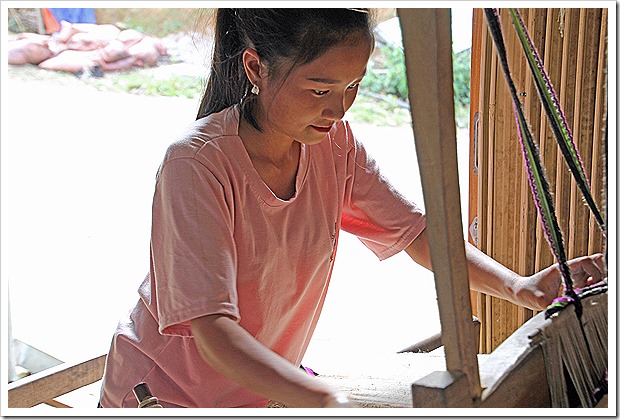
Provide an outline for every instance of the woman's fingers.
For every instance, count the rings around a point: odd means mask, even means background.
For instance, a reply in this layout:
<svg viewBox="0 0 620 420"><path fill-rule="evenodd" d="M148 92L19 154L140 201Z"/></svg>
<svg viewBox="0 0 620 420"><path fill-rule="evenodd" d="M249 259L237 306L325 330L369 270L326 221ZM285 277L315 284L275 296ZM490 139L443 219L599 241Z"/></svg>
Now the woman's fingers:
<svg viewBox="0 0 620 420"><path fill-rule="evenodd" d="M593 254L595 255L577 258L569 262L572 278L574 283L574 287L580 288L599 281L604 277L604 263L602 254Z"/></svg>

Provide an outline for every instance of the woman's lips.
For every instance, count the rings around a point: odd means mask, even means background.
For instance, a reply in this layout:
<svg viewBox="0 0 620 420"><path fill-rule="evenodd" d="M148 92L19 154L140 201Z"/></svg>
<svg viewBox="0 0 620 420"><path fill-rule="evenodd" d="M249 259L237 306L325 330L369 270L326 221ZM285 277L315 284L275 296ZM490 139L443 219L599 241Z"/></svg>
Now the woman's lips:
<svg viewBox="0 0 620 420"><path fill-rule="evenodd" d="M322 133L327 133L331 130L331 126L326 127L316 126L312 125L311 127L318 131Z"/></svg>

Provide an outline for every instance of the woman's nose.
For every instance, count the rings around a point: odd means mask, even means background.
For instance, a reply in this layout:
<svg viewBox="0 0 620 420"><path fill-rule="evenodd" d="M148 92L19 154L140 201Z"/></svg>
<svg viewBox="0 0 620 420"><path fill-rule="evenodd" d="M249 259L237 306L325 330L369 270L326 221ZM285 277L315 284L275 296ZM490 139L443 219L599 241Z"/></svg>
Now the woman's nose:
<svg viewBox="0 0 620 420"><path fill-rule="evenodd" d="M327 119L334 121L338 121L344 117L346 111L345 98L342 96L335 96L333 100L329 102L329 104L324 108L322 116Z"/></svg>

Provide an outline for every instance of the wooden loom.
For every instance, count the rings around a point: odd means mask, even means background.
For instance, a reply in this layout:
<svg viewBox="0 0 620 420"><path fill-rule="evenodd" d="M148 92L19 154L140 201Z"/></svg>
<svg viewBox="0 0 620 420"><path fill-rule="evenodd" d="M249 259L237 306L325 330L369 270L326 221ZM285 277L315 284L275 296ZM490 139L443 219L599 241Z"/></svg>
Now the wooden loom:
<svg viewBox="0 0 620 420"><path fill-rule="evenodd" d="M414 382L412 387L394 387L394 377L378 381L380 374L369 378L354 378L367 391L374 382L376 387L356 399L363 405L372 406L455 407L551 407L552 400L545 363L544 334L552 331L555 320L545 320L542 313L533 317L488 355L477 355L478 334L473 323L461 225L453 220L461 220L455 142L454 112L451 65L450 9L398 9L403 34L414 130L426 205L429 241L435 274L438 300L443 333L442 340L445 350L445 370L438 370ZM43 402L59 407L67 406L54 401L56 397L99 380L102 374L105 359L104 355L85 362L64 364L16 382L9 387L8 407L30 407ZM584 304L586 312L597 306L607 308L607 294L590 297ZM427 355L412 355L412 363L428 363ZM342 388L342 381L327 375L324 379ZM377 393L376 384L383 389L383 394Z"/></svg>
<svg viewBox="0 0 620 420"><path fill-rule="evenodd" d="M472 313L461 224L453 222L461 220L456 155L451 56L450 9L398 9L403 35L412 119L427 215L427 229L436 285L446 362L446 371L437 371L414 383L412 387L413 407L550 407L552 402L551 392L547 393L550 383L546 367L544 349L540 336L556 328L565 328L564 322L556 320L545 321L542 313L531 319L492 352L482 365L478 364L476 337L471 321ZM584 311L603 309L607 315L607 293L584 301ZM559 319L571 316L571 310L559 313Z"/></svg>

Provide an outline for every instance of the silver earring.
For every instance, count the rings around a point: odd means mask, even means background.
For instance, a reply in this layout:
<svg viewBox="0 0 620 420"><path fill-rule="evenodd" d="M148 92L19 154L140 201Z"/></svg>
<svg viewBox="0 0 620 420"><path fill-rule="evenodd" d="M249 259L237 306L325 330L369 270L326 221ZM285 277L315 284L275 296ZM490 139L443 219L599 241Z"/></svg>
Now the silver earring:
<svg viewBox="0 0 620 420"><path fill-rule="evenodd" d="M254 84L251 90L251 93L255 95L258 95L260 91L258 86Z"/></svg>

